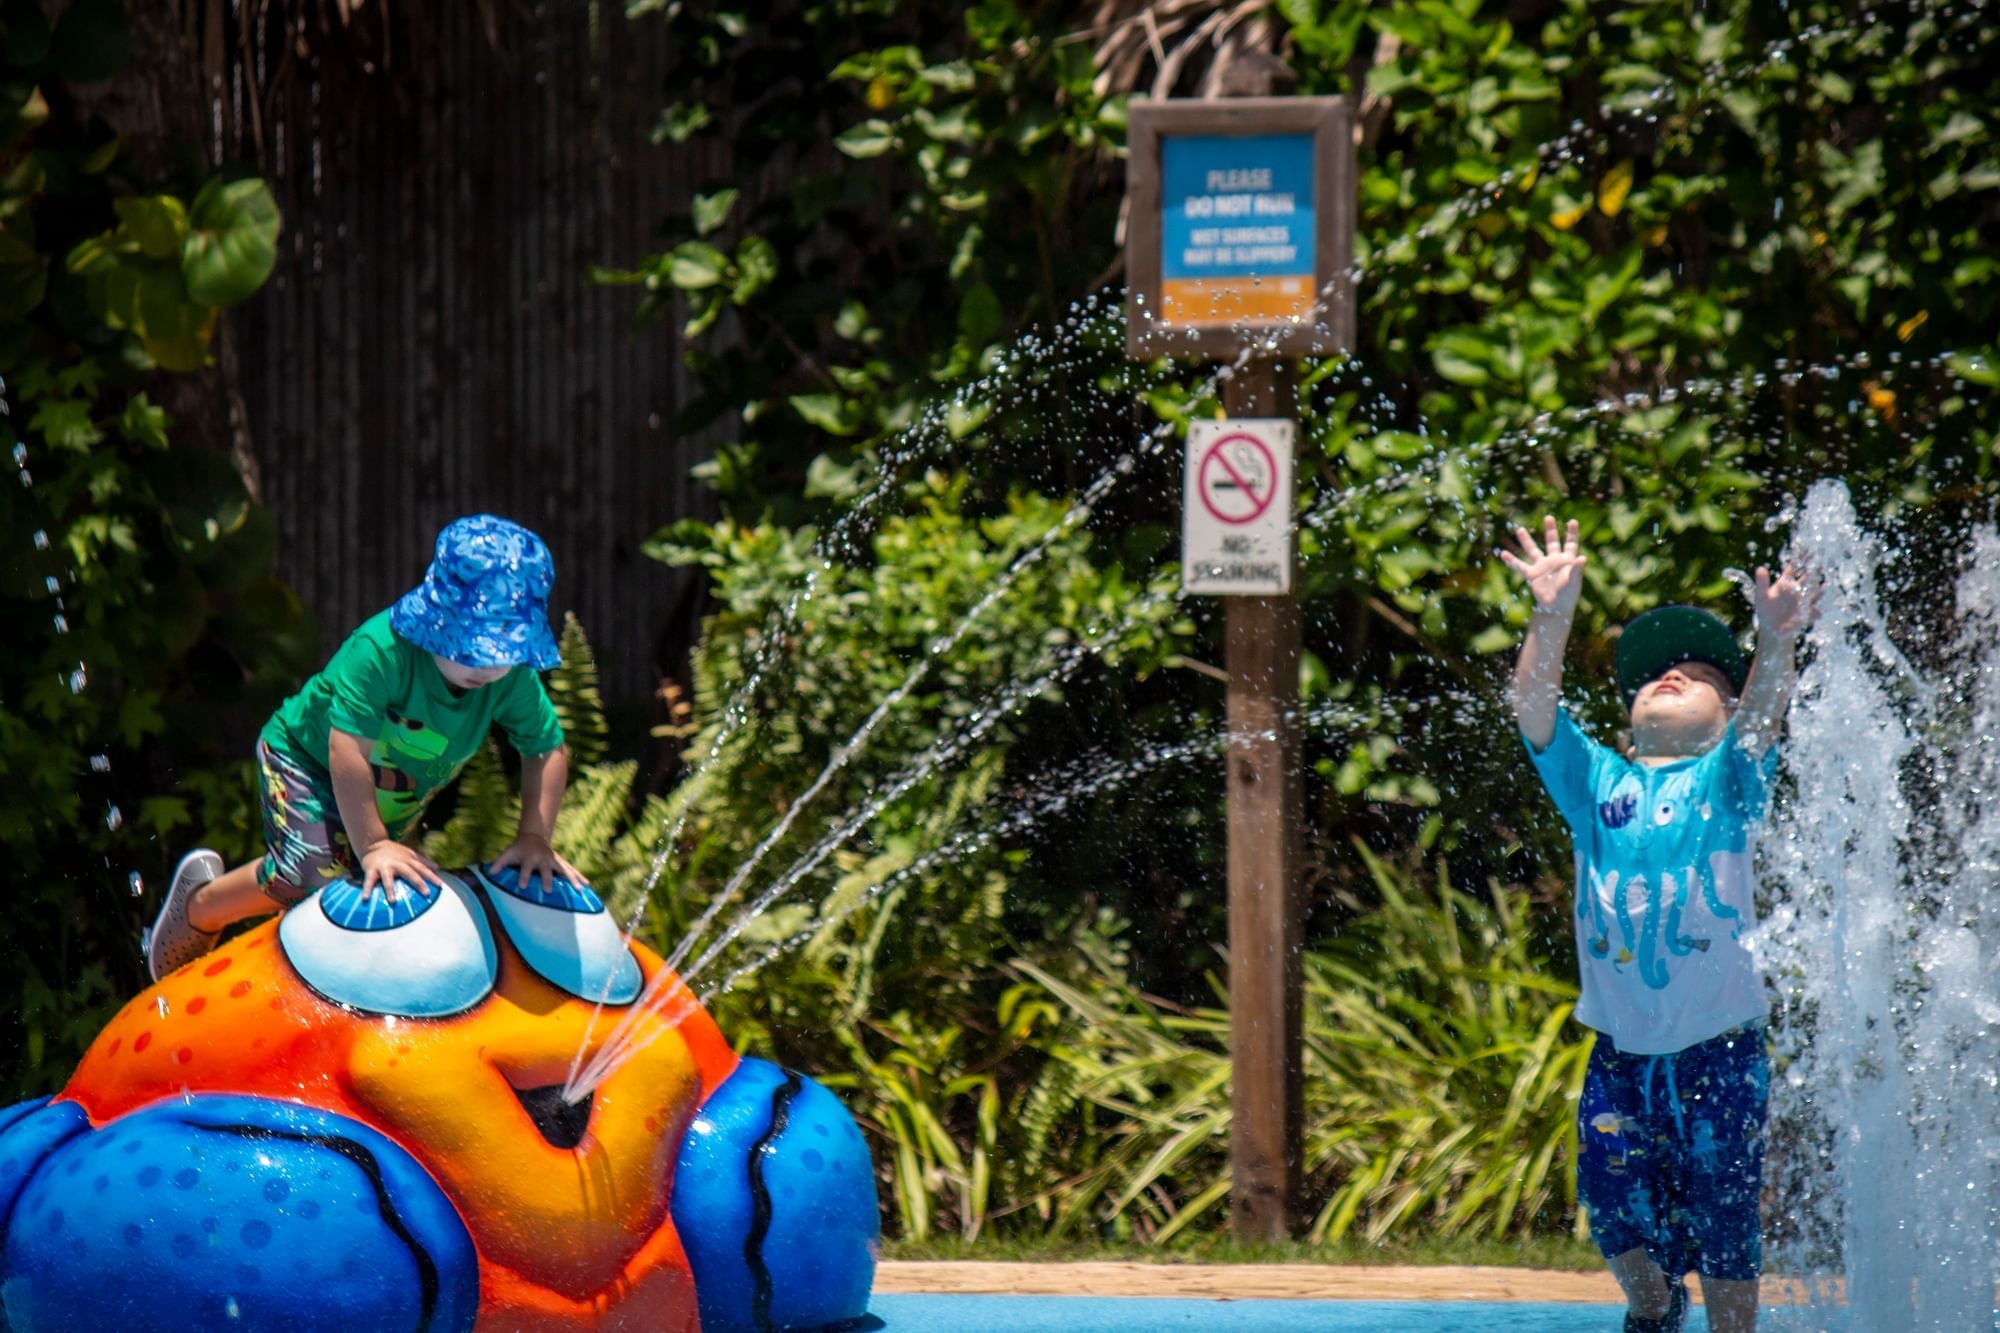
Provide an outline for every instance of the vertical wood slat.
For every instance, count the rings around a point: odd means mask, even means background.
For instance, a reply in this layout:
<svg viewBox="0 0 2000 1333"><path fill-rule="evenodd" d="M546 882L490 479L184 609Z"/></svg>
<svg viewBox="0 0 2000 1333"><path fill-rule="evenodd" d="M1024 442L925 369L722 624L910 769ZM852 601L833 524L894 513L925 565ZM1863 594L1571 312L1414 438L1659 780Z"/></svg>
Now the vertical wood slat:
<svg viewBox="0 0 2000 1333"><path fill-rule="evenodd" d="M664 523L710 507L687 473L712 442L684 437L674 426L682 348L667 324L631 333L632 291L590 285L588 265L631 263L653 247L660 217L687 208L690 189L721 173L710 149L657 149L646 141L667 61L663 24L625 18L619 6L547 0L495 51L469 5L432 10L433 48L417 59L406 43L390 67L365 76L332 53L298 64L267 106L261 147L239 131L226 136L273 183L287 227L272 283L240 312L243 387L266 489L281 534L280 571L322 619L326 649L420 578L437 527L462 513L497 511L538 529L554 549L559 570L553 612L578 611L598 652L607 701L631 723L647 717L661 643L670 668L698 628L688 619L665 625L693 576L642 557L638 546ZM290 38L274 28L262 38L274 56Z"/></svg>

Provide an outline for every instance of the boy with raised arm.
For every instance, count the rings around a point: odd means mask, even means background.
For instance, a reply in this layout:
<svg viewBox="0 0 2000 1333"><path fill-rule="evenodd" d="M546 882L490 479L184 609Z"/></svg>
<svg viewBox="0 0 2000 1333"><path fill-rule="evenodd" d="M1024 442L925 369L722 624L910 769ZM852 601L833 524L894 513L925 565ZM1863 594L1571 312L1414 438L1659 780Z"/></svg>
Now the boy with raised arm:
<svg viewBox="0 0 2000 1333"><path fill-rule="evenodd" d="M1578 1113L1578 1190L1598 1244L1627 1297L1626 1333L1677 1333L1687 1317L1686 1272L1699 1274L1711 1331L1745 1333L1755 1327L1761 1254L1759 1198L1768 1074L1763 986L1743 937L1754 925L1750 846L1778 763L1774 743L1793 689L1795 644L1817 609L1798 569L1789 566L1774 580L1763 567L1755 575L1756 653L1748 664L1727 626L1711 613L1684 605L1656 608L1631 621L1617 642L1617 676L1630 716L1630 752L1623 755L1586 737L1561 706L1562 660L1587 564L1573 520L1564 532L1548 517L1539 546L1526 527L1515 530L1522 554L1501 556L1527 582L1535 607L1514 675L1512 706L1535 768L1573 834L1576 869L1574 918L1581 987L1576 1018L1597 1033Z"/></svg>

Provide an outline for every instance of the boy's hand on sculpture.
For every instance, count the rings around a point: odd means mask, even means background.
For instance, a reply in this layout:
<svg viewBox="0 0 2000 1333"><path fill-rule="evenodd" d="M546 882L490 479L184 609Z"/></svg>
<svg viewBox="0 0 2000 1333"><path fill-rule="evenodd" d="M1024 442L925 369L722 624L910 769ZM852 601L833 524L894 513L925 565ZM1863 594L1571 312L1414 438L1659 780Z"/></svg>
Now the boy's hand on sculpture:
<svg viewBox="0 0 2000 1333"><path fill-rule="evenodd" d="M1796 564L1787 564L1775 580L1766 566L1755 569L1751 599L1759 630L1786 638L1794 638L1816 621L1824 585L1810 569Z"/></svg>
<svg viewBox="0 0 2000 1333"><path fill-rule="evenodd" d="M1580 550L1578 521L1572 520L1561 531L1554 516L1545 516L1543 540L1539 546L1527 527L1516 527L1515 534L1524 556L1503 550L1500 558L1527 581L1538 613L1556 614L1566 619L1573 614L1581 593L1583 580L1582 570L1588 559Z"/></svg>
<svg viewBox="0 0 2000 1333"><path fill-rule="evenodd" d="M386 838L365 850L361 855L362 877L362 896L365 900L379 886L391 902L400 899L399 879L415 888L427 898L444 887L440 869L426 856L405 844Z"/></svg>
<svg viewBox="0 0 2000 1333"><path fill-rule="evenodd" d="M524 832L492 862L492 868L496 870L511 866L516 867L520 883L527 886L536 876L540 877L538 887L546 891L558 875L573 885L588 885L588 878L555 850L546 837Z"/></svg>

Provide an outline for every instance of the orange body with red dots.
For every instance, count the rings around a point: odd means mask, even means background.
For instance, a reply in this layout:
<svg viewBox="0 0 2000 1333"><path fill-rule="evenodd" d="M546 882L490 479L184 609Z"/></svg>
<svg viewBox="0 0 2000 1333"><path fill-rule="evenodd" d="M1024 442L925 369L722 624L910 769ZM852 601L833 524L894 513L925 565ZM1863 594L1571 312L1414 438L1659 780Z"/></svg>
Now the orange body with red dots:
<svg viewBox="0 0 2000 1333"><path fill-rule="evenodd" d="M230 1092L301 1103L358 1120L393 1139L425 1167L457 1208L478 1250L481 1328L549 1330L587 1328L697 1329L693 1280L669 1211L670 1186L683 1131L701 1101L735 1070L737 1058L709 1016L676 981L640 1021L643 1049L595 1087L581 1139L571 1148L549 1142L517 1093L563 1084L577 1055L605 1039L614 1017L542 980L500 935L497 983L484 1001L453 1018L411 1020L363 1014L326 1001L304 984L277 944L277 922L269 922L175 973L133 999L99 1035L63 1092L96 1126L181 1092ZM664 965L657 956L635 944L632 951L649 983Z"/></svg>

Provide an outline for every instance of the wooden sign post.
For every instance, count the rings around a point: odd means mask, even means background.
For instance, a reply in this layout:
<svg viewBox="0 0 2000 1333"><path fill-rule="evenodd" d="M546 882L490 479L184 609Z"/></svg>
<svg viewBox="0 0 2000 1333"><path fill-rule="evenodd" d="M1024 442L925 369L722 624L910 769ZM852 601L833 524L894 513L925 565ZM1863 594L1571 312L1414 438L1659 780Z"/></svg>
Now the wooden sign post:
<svg viewBox="0 0 2000 1333"><path fill-rule="evenodd" d="M1167 356L1233 363L1221 393L1228 418L1266 418L1245 428L1297 416L1289 358L1342 352L1354 343L1350 278L1356 191L1351 115L1344 98L1257 97L1223 101L1132 102L1128 175L1128 356L1143 360ZM1295 1231L1302 1157L1302 757L1297 717L1301 622L1290 566L1295 559L1286 524L1282 576L1254 594L1229 593L1226 611L1229 968L1232 1044L1231 1197L1233 1234L1245 1243L1283 1239ZM1254 449L1218 439L1213 449L1238 448L1237 468L1226 454L1190 460L1189 494L1216 487L1214 513L1226 522L1272 501L1272 492L1259 490ZM1186 586L1200 592L1202 571L1188 571ZM1245 430L1261 450L1270 431ZM1290 459L1284 459L1285 495L1289 504Z"/></svg>

